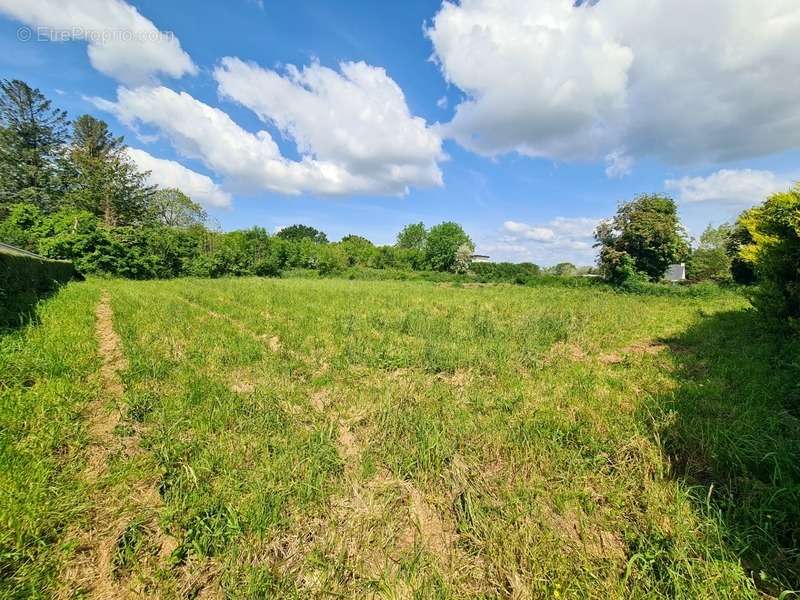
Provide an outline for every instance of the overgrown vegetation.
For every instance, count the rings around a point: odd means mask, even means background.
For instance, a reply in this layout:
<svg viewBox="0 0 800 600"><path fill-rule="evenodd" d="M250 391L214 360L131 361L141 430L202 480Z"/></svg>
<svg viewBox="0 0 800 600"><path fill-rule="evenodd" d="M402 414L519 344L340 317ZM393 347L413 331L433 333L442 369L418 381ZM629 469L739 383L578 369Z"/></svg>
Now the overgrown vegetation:
<svg viewBox="0 0 800 600"><path fill-rule="evenodd" d="M800 346L767 333L739 295L710 286L700 298L679 287L665 296L622 294L587 280L537 277L534 286L458 286L419 282L247 278L142 282L99 280L72 284L40 307L40 324L0 337L0 523L3 595L20 597L70 592L94 593L99 580L113 593L173 597L213 594L237 597L388 597L757 598L761 592L774 596L800 585L797 386ZM95 340L94 305L106 293L122 356L110 359L108 339ZM98 465L97 431L85 409L98 401L107 403L98 417L119 415ZM98 548L108 557L108 570L83 580L66 576L91 562ZM122 387L111 395L104 387L111 364ZM113 514L101 527L93 514Z"/></svg>
<svg viewBox="0 0 800 600"><path fill-rule="evenodd" d="M743 244L739 252L741 258L751 265L758 278L759 286L753 293L755 306L764 314L771 318L788 324L800 332L800 184L787 192L774 194L762 204L743 213L739 220L740 225L747 231L747 242Z"/></svg>

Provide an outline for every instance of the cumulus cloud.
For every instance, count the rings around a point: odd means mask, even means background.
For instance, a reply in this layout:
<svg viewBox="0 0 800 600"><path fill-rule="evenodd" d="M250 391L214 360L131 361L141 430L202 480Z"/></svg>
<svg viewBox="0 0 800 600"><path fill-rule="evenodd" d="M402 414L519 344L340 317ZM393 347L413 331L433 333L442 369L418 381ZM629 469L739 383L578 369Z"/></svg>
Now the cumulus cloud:
<svg viewBox="0 0 800 600"><path fill-rule="evenodd" d="M744 207L751 206L761 202L773 193L787 189L791 186L791 181L770 171L746 169L740 170L733 170L723 169L704 177L684 177L677 179L670 179L665 181L665 187L678 192L679 201L693 204L706 203L721 204Z"/></svg>
<svg viewBox="0 0 800 600"><path fill-rule="evenodd" d="M82 40L87 42L89 59L95 69L120 81L137 84L152 80L157 75L180 77L185 74L195 74L197 70L190 57L182 48L178 39L169 33L162 32L149 20L141 15L136 8L121 0L0 0L0 12L35 28L34 34L37 38L44 36L55 41Z"/></svg>
<svg viewBox="0 0 800 600"><path fill-rule="evenodd" d="M500 234L480 246L481 251L493 254L499 259L517 261L531 261L543 264L553 264L558 262L569 261L578 264L587 264L593 262L595 255L593 247L593 233L600 219L579 217L558 217L542 224L531 224L510 220L504 222Z"/></svg>
<svg viewBox="0 0 800 600"><path fill-rule="evenodd" d="M149 171L148 183L164 188L178 188L186 194L193 200L209 207L230 207L232 197L209 177L188 168L175 161L157 158L142 149L127 148L128 155L141 171Z"/></svg>
<svg viewBox="0 0 800 600"><path fill-rule="evenodd" d="M391 194L405 193L409 186L433 186L442 184L442 176L437 161L444 159L440 137L420 118L410 114L402 91L383 69L360 62L341 62L338 71L313 63L300 69L290 65L281 73L227 56L213 72L221 94L252 110L263 122L276 126L286 138L293 140L304 159L324 161L357 178L368 180L373 188Z"/></svg>
<svg viewBox="0 0 800 600"><path fill-rule="evenodd" d="M443 131L466 147L486 155L514 152L557 159L599 159L624 146L631 157L654 156L675 163L716 162L777 152L800 146L800 110L797 103L796 82L800 67L800 54L794 50L800 33L800 7L795 0L761 0L757 2L732 2L728 0L647 0L643 3L618 0L576 3L572 0L462 0L458 3L446 0L427 31L444 77L467 95Z"/></svg>
<svg viewBox="0 0 800 600"><path fill-rule="evenodd" d="M375 174L364 168L347 169L353 165L329 160L320 160L305 154L298 162L285 158L269 132L264 130L253 133L246 131L231 119L224 111L201 102L185 92L176 92L163 86L133 88L119 88L116 102L95 98L91 100L100 108L112 112L122 121L134 129L143 124L155 127L159 134L165 136L180 154L186 157L199 160L208 168L223 177L230 186L246 191L265 190L288 195L311 193L322 195L366 194L402 194L410 182L402 176L417 172L414 164L407 169L390 167Z"/></svg>

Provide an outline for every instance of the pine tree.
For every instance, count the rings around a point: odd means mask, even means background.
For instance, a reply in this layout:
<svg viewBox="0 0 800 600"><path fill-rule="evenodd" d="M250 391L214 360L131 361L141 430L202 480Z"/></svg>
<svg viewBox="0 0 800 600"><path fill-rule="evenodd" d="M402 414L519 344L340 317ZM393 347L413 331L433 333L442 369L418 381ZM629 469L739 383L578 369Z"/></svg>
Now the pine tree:
<svg viewBox="0 0 800 600"><path fill-rule="evenodd" d="M64 189L63 169L69 123L65 111L51 107L51 102L37 89L32 88L20 80L1 80L0 85L0 206L21 202L31 203L45 211L52 211L58 203Z"/></svg>
<svg viewBox="0 0 800 600"><path fill-rule="evenodd" d="M145 184L147 174L139 172L128 156L123 137L113 137L105 122L88 115L84 115L75 120L69 157L72 168L71 185L67 196L69 204L91 212L100 217L105 225L109 227L137 224L146 218L150 201L155 190Z"/></svg>

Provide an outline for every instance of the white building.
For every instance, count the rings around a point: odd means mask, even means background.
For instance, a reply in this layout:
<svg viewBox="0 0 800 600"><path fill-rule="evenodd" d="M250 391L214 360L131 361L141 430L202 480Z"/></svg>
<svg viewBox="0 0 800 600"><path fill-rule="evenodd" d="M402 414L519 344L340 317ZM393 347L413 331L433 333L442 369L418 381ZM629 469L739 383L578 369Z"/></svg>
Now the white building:
<svg viewBox="0 0 800 600"><path fill-rule="evenodd" d="M470 257L470 258L472 262L483 263L487 263L492 261L488 255L473 254Z"/></svg>
<svg viewBox="0 0 800 600"><path fill-rule="evenodd" d="M662 278L662 280L670 282L678 282L686 280L686 274L685 263L681 263L677 264L671 264L666 271Z"/></svg>

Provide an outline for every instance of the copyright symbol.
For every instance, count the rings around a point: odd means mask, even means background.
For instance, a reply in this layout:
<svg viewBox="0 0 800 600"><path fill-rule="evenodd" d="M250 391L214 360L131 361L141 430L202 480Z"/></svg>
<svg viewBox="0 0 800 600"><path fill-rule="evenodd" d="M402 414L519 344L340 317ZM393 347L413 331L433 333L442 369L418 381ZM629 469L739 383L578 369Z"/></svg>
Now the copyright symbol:
<svg viewBox="0 0 800 600"><path fill-rule="evenodd" d="M32 31L30 27L24 26L17 29L16 36L19 41L24 42L29 42L32 38Z"/></svg>

